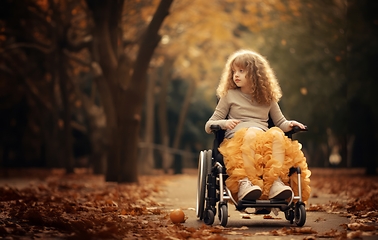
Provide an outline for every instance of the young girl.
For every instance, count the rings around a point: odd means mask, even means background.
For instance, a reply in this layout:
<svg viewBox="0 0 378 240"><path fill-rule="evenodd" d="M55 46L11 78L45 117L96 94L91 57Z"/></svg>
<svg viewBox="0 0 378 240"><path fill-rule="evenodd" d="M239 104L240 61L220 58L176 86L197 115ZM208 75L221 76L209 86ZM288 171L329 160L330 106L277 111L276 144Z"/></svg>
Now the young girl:
<svg viewBox="0 0 378 240"><path fill-rule="evenodd" d="M283 116L278 103L282 95L278 82L267 60L258 53L247 50L241 50L232 54L227 60L217 91L219 102L213 114L206 124L205 129L207 133L211 133L210 125L219 125L225 130L225 138L220 146L219 151L223 156L228 176L226 183L234 198L239 200L272 199L286 199L292 196L292 190L288 185L290 180L288 175L290 167L300 167L302 171L302 197L304 202L308 199L311 191L309 185L311 173L308 169L306 160L301 150L301 146L297 141L293 141L285 136L284 132L290 131L295 126L305 129L303 124L293 120L289 121ZM297 195L297 177L291 176L293 190ZM275 127L268 129L269 114Z"/></svg>

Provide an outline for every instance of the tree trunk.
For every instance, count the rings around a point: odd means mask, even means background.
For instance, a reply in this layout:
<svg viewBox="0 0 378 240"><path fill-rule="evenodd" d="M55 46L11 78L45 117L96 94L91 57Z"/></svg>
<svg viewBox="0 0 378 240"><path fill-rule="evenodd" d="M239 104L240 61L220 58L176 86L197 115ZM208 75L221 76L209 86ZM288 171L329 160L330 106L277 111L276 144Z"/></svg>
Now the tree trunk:
<svg viewBox="0 0 378 240"><path fill-rule="evenodd" d="M121 181L132 182L137 182L137 166L136 162L137 158L137 148L139 140L139 131L141 112L146 93L147 86L146 77L148 67L154 51L161 38L158 34L158 32L165 18L169 13L169 9L173 1L174 0L161 0L157 9L149 25L141 43L135 64L133 74L131 79L130 86L127 90L127 95L133 100L131 104L126 105L125 111L129 113L129 115L137 127L134 129L130 129L134 125L127 126L129 135L130 142L135 143L128 145L129 148L133 147L128 153L128 157L124 163L125 168L121 168Z"/></svg>
<svg viewBox="0 0 378 240"><path fill-rule="evenodd" d="M172 157L169 151L170 141L170 136L168 127L167 110L167 102L168 88L171 77L170 72L172 67L173 61L171 60L166 60L163 67L163 71L161 77L161 87L160 85L161 90L159 96L159 105L158 112L159 122L160 138L161 144L165 147L161 152L162 162L162 166L165 173L167 173L171 167L172 163Z"/></svg>
<svg viewBox="0 0 378 240"><path fill-rule="evenodd" d="M376 94L378 73L376 69L378 58L376 53L378 49L377 43L378 41L378 28L375 21L378 17L376 0L351 0L347 2L347 24L348 28L346 33L348 46L347 75L352 82L359 81L362 87L357 87L357 92L363 93L363 96L353 96L348 95L348 100L350 103L349 109L356 108L349 114L354 119L347 119L351 122L352 121L357 125L352 125L351 132L352 130L357 134L354 143L361 146L361 156L357 156L359 161L364 160L365 166L365 173L368 175L377 175L377 164L378 128L375 127L378 117L378 113L375 106L371 105ZM358 104L355 106L352 104ZM361 61L363 59L366 61Z"/></svg>
<svg viewBox="0 0 378 240"><path fill-rule="evenodd" d="M96 85L93 80L92 85L91 96L89 97L84 94L80 94L80 90L77 90L77 94L79 95L81 100L83 104L83 109L87 117L88 121L88 135L90 140L91 146L91 153L89 157L89 161L92 165L94 174L105 174L106 167L105 162L106 155L105 144L107 140L105 133L104 135L106 124L105 115L103 111L103 107L98 107L95 103L94 97L96 89Z"/></svg>
<svg viewBox="0 0 378 240"><path fill-rule="evenodd" d="M191 81L188 82L189 86L189 87L186 93L183 104L181 109L178 123L176 127L176 130L173 144L173 148L179 148L180 146L180 142L183 129L185 127L184 125L189 108L192 97L195 90L195 83Z"/></svg>
<svg viewBox="0 0 378 240"><path fill-rule="evenodd" d="M182 134L182 130L186 127L184 126L187 114L190 104L191 99L195 90L195 83L191 81L188 82L189 86L185 96L184 102L181 109L178 123L176 127L175 135L173 143L173 148L176 149L180 148L180 142ZM175 157L174 168L174 173L177 174L181 174L182 172L182 163L184 156L177 156L179 157Z"/></svg>
<svg viewBox="0 0 378 240"><path fill-rule="evenodd" d="M154 115L155 115L154 93L156 78L156 71L150 75L148 83L146 100L145 109L146 114L145 118L146 118L145 124L144 141L145 145L142 147L142 151L140 151L140 157L141 167L140 172L146 174L150 174L154 167L153 146L152 146L154 139L154 125L155 119Z"/></svg>
<svg viewBox="0 0 378 240"><path fill-rule="evenodd" d="M55 64L58 69L58 78L61 96L62 103L62 107L63 111L62 110L63 126L63 137L62 146L63 150L62 153L64 157L64 165L66 169L66 173L74 173L74 165L72 137L71 122L71 107L69 99L68 87L69 81L69 77L67 76L67 72L68 68L67 67L66 60L62 51L57 53L56 60Z"/></svg>
<svg viewBox="0 0 378 240"><path fill-rule="evenodd" d="M118 140L117 134L118 132L118 123L117 108L118 88L116 75L117 67L118 69L117 49L112 46L113 42L111 38L117 30L118 24L114 25L110 25L110 18L118 17L116 13L112 12L114 9L113 5L117 6L121 11L123 7L123 1L114 1L88 0L87 3L93 13L94 21L96 25L96 30L94 31L93 52L92 54L95 61L92 66L97 75L95 79L97 84L101 101L105 112L107 125L106 138L108 139L107 146L107 151L106 181L118 182L119 178L119 173L118 171L120 167Z"/></svg>
<svg viewBox="0 0 378 240"><path fill-rule="evenodd" d="M28 79L27 73L21 69L20 72L23 79L25 79L25 84L29 94L35 104L36 114L38 121L37 125L41 126L40 136L41 140L40 145L40 163L48 168L58 168L65 167L64 162L63 149L61 148L63 136L62 137L62 132L59 126L59 118L58 114L60 107L56 100L60 93L54 90L59 88L58 65L55 63L54 54L52 54L47 57L47 62L52 64L47 66L47 71L51 73L52 77L52 81L46 84L47 89L46 94L48 101L40 97L41 93L39 91L35 91L36 87L32 80Z"/></svg>
<svg viewBox="0 0 378 240"><path fill-rule="evenodd" d="M93 14L96 26L93 55L100 66L103 77L97 81L101 98L107 118L107 125L109 137L106 181L129 182L138 182L137 162L140 122L143 103L145 99L147 86L146 81L146 74L149 63L153 53L160 39L158 32L163 21L168 14L168 10L173 0L167 0L161 1L149 25L140 45L135 63L132 67L118 44L121 39L122 35L119 31L119 25L121 22L121 13L123 6L123 1L114 1L88 0L87 3ZM132 68L132 75L129 82L128 74L131 66Z"/></svg>
<svg viewBox="0 0 378 240"><path fill-rule="evenodd" d="M121 161L119 172L119 182L138 182L138 166L137 162L139 137L140 121L140 115L136 114L140 110L135 107L125 107L131 112L125 111L124 118L119 128L118 134L120 134L119 138L120 142L119 150L120 152L120 163ZM125 101L129 103L127 106L131 105L133 98L128 96ZM130 112L134 113L133 115L129 115Z"/></svg>
<svg viewBox="0 0 378 240"><path fill-rule="evenodd" d="M60 133L60 129L58 127L58 117L53 113L49 112L45 112L41 114L40 121L40 126L44 126L41 132L41 136L42 140L41 145L41 161L44 162L47 168L51 168L64 167L62 164L63 160L64 160L62 155L63 151L60 147L60 140L58 141L57 139L61 139Z"/></svg>
<svg viewBox="0 0 378 240"><path fill-rule="evenodd" d="M171 166L171 160L172 158L169 151L170 141L168 128L167 109L167 98L166 100L167 94L168 84L170 80L167 73L168 69L165 64L163 68L163 73L161 74L160 85L160 89L158 107L158 120L160 140L161 144L163 147L159 152L161 156L162 164L162 168L164 173L168 173Z"/></svg>
<svg viewBox="0 0 378 240"><path fill-rule="evenodd" d="M117 124L116 108L115 104L113 100L112 92L109 87L103 79L98 79L97 83L99 87L99 91L104 109L106 117L106 122L107 124L106 131L107 147L107 153L106 176L106 181L117 182L118 180L118 170L120 166L119 163L119 158L117 157L117 153L118 149L116 145L117 143L117 139L116 135L117 131Z"/></svg>

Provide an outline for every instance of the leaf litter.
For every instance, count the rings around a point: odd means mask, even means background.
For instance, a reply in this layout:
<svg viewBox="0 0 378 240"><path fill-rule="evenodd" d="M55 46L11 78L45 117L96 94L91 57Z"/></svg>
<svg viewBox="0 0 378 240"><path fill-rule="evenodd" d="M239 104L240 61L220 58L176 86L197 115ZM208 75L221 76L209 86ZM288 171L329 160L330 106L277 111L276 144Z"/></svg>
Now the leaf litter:
<svg viewBox="0 0 378 240"><path fill-rule="evenodd" d="M222 230L215 227L204 226L198 229L188 228L181 224L173 224L169 218L169 213L157 200L162 186L167 179L164 175L154 176L140 176L139 183L131 184L121 184L105 182L103 176L97 176L89 174L74 174L70 175L56 174L47 177L37 184L30 184L26 187L18 188L5 185L0 187L0 238L9 239L19 238L26 239L46 238L61 239L185 239L189 238L196 239L224 239L219 234Z"/></svg>
<svg viewBox="0 0 378 240"><path fill-rule="evenodd" d="M316 199L323 194L332 194L336 196L336 199L341 199L341 201L329 201L328 203L311 205L306 208L306 211L324 211L328 213L338 214L348 218L350 223L343 226L346 232L339 232L333 229L324 233L318 233L317 236L323 238L329 238L350 239L361 238L364 236L369 236L378 235L378 176L365 176L362 169L317 169L313 174L311 181L311 186L319 190L319 193L313 193ZM315 221L321 221L324 219L318 219Z"/></svg>
<svg viewBox="0 0 378 240"><path fill-rule="evenodd" d="M340 214L349 218L350 223L343 226L346 231L342 232L332 229L323 233L318 233L310 227L296 227L286 228L253 234L246 233L249 227L242 226L238 228L225 228L221 226L209 226L203 225L198 228L187 227L183 224L173 224L169 217L169 213L158 200L164 182L170 179L164 175L154 176L140 176L139 183L131 184L121 184L105 182L103 177L89 174L74 174L70 175L58 174L49 175L41 182L21 188L6 186L0 187L0 237L7 239L21 238L26 239L44 238L69 239L227 239L226 235L239 235L243 236L262 235L272 236L303 235L303 239L330 238L360 238L364 236L377 235L378 225L378 178L365 176L361 174L350 175L347 169L344 174L341 170L336 174L321 173L314 171L311 180L311 185L320 191L313 193L315 199L323 194L334 194L348 200L344 201L331 201L325 204L308 205L305 211L324 211L329 213ZM264 215L263 219L275 219ZM318 223L327 219L318 218Z"/></svg>

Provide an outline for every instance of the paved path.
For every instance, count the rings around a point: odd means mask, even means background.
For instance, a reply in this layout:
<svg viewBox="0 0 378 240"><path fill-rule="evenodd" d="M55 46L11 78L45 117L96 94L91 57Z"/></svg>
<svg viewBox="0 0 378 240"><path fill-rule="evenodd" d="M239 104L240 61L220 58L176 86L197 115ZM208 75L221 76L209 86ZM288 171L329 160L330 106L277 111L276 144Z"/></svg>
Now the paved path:
<svg viewBox="0 0 378 240"><path fill-rule="evenodd" d="M285 228L296 227L286 220L283 212L279 212L277 217L273 213L269 214L275 219L264 219L262 215L247 214L251 219L245 219L244 214L236 210L234 205L229 203L228 206L229 216L227 229L231 228L235 234L224 236L230 239L243 239L250 238L253 233L253 239L266 239L268 234L273 237L271 231ZM181 208L187 217L187 221L183 224L188 227L200 228L204 223L197 218L195 209L196 205L197 179L197 174L186 174L172 176L171 181L168 181L165 189L166 193L162 200L168 210L171 209ZM310 227L319 234L323 234L331 231L332 229L341 232L345 231L342 225L349 223L348 219L337 214L323 212L307 211L306 224L302 227ZM342 199L335 199L335 196L324 194L318 194L319 197L309 199L309 204L321 204L338 201L342 201ZM274 239L303 239L307 236L314 236L317 234L302 235L274 236ZM215 220L213 226L220 226L218 216L215 216ZM317 192L314 188L312 192ZM249 235L249 237L242 237Z"/></svg>

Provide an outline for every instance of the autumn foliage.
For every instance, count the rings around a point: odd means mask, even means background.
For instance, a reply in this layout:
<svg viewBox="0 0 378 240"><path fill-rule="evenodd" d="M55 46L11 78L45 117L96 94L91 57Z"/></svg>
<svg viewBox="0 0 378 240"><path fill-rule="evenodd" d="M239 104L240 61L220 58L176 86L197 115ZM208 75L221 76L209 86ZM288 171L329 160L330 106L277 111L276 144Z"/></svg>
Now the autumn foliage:
<svg viewBox="0 0 378 240"><path fill-rule="evenodd" d="M5 238L20 237L28 239L38 238L91 239L165 239L173 238L182 239L227 239L227 235L240 235L249 236L245 231L249 227L241 226L237 228L226 228L216 225L212 226L186 227L184 223L172 223L170 218L171 210L163 204L162 196L166 182L178 178L167 175L151 176L141 176L139 184L120 184L105 182L102 177L84 173L78 173L67 176L58 171L54 171L39 177L38 181L32 182L21 188L6 186L0 187L0 236ZM337 214L349 218L349 223L344 226L344 232L331 229L325 232L317 232L309 226L285 228L253 234L263 236L303 235L305 239L326 238L349 238L375 235L378 230L377 222L378 218L378 194L377 177L366 177L350 170L326 171L316 169L312 178L312 186L316 189L313 198L319 197L323 194L331 194L335 195L335 201L319 205L310 205L306 206L308 214L312 212L326 212L330 214ZM272 219L265 216L263 222ZM27 183L29 179L24 179L23 184ZM186 221L195 221L193 218Z"/></svg>
<svg viewBox="0 0 378 240"><path fill-rule="evenodd" d="M64 238L75 237L89 238L93 237L100 238L120 238L135 234L145 228L160 227L160 222L157 216L162 214L154 197L158 191L157 184L161 180L148 181L152 179L141 178L140 184L124 185L104 182L103 177L76 174L69 176L57 175L48 177L41 183L20 190L9 187L1 187L0 192L0 198L3 215L1 219L0 235L7 236L50 237L60 237ZM151 218L147 222L145 218Z"/></svg>

